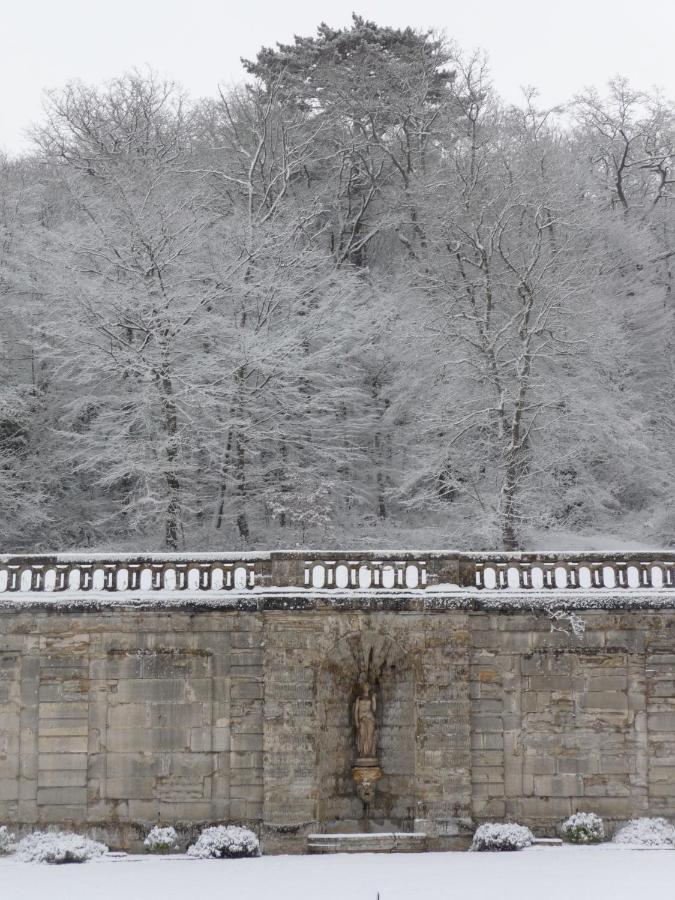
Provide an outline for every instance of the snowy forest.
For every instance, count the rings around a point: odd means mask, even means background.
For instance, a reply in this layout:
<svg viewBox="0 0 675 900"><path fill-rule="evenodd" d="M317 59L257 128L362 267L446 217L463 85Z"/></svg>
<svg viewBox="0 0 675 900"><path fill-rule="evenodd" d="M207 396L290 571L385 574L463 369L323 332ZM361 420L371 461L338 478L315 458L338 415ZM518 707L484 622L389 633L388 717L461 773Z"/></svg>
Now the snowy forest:
<svg viewBox="0 0 675 900"><path fill-rule="evenodd" d="M355 16L348 29L327 27L244 61L246 83L195 99L152 71L132 71L101 87L76 82L46 93L44 118L33 127L30 153L0 159L0 540L4 551L321 547L489 549L666 546L675 541L672 483L674 459L675 104L655 90L644 92L618 76L554 109L542 109L535 89L526 89L519 106L502 102L483 53L465 53L440 33L384 27Z"/></svg>

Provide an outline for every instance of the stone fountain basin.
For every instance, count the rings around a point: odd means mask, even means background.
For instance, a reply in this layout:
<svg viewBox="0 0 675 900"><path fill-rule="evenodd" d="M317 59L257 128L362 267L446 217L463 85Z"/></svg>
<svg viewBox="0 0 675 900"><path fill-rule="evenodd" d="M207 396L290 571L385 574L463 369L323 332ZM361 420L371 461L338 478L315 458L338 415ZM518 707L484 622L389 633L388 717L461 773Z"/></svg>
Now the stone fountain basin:
<svg viewBox="0 0 675 900"><path fill-rule="evenodd" d="M427 833L419 833L375 832L373 833L354 833L310 834L307 838L307 851L312 854L325 853L385 853L408 852L422 852L427 850Z"/></svg>

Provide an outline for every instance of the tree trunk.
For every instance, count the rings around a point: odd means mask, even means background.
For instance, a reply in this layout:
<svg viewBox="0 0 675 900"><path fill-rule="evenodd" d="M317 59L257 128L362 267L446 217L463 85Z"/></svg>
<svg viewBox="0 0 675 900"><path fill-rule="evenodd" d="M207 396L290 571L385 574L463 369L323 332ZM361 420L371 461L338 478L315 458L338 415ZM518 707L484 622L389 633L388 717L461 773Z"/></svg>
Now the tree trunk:
<svg viewBox="0 0 675 900"><path fill-rule="evenodd" d="M178 548L179 533L181 526L180 484L175 469L175 464L177 456L177 442L178 420L177 411L173 397L173 385L165 363L158 374L158 383L167 439L165 452L167 464L164 473L168 496L165 525L165 544L168 550L174 550Z"/></svg>

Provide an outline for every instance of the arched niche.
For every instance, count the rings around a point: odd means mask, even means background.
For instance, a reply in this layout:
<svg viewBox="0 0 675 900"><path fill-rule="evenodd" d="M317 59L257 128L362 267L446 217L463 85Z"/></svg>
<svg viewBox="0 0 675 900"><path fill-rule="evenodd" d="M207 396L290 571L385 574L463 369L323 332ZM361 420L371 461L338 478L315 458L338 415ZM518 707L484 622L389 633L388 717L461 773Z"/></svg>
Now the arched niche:
<svg viewBox="0 0 675 900"><path fill-rule="evenodd" d="M415 742L416 726L415 703L415 672L411 657L399 643L384 634L365 628L342 638L325 657L317 675L317 767L319 782L317 818L323 831L348 831L412 830L415 805ZM355 753L353 707L360 678L367 672L376 689L378 701L377 721L379 763L384 776L379 780L373 801L366 807L357 795L352 775Z"/></svg>

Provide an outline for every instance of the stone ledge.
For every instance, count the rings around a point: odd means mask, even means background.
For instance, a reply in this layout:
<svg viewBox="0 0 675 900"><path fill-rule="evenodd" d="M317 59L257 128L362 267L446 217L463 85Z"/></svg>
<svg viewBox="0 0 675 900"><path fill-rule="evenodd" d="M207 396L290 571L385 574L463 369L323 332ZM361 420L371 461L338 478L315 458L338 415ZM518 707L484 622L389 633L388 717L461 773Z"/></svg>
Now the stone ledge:
<svg viewBox="0 0 675 900"><path fill-rule="evenodd" d="M383 832L356 834L349 833L323 834L311 834L307 836L307 851L312 854L343 853L370 853L423 852L427 850L427 835L423 833L410 833Z"/></svg>
<svg viewBox="0 0 675 900"><path fill-rule="evenodd" d="M183 611L192 612L215 610L255 613L269 611L301 611L436 612L450 611L521 612L599 610L654 610L675 609L675 589L606 589L489 590L441 585L425 589L272 589L256 588L239 591L179 592L147 591L131 592L80 591L66 592L20 592L0 595L0 612L44 611L52 613L116 611L131 610Z"/></svg>

